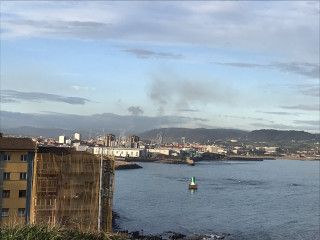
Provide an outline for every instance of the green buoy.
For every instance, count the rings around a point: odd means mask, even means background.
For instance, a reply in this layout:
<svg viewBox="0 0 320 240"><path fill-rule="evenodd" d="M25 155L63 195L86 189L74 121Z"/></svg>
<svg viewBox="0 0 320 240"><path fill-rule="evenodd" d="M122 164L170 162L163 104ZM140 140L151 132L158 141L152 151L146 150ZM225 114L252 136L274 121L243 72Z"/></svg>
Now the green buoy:
<svg viewBox="0 0 320 240"><path fill-rule="evenodd" d="M198 188L196 183L195 182L195 177L192 177L191 179L191 183L189 185L189 189L197 189Z"/></svg>

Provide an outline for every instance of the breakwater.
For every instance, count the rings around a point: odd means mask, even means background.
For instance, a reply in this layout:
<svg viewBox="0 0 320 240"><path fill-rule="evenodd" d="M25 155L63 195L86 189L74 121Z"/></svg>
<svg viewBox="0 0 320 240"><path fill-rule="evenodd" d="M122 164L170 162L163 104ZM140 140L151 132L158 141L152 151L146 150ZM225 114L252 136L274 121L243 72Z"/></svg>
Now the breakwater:
<svg viewBox="0 0 320 240"><path fill-rule="evenodd" d="M135 169L142 168L142 167L135 163L123 161L115 161L115 170L120 170Z"/></svg>

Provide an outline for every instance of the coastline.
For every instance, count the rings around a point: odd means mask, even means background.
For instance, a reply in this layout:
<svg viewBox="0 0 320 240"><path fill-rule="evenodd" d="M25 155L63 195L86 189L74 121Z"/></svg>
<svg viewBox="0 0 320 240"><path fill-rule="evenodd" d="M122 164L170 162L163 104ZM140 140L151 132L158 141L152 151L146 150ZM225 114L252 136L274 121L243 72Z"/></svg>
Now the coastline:
<svg viewBox="0 0 320 240"><path fill-rule="evenodd" d="M208 240L223 239L229 240L233 239L230 237L232 237L230 233L219 233L205 234L201 234L194 236L188 236L182 233L180 233L169 231L162 234L156 234L144 235L143 230L129 232L128 230L124 230L119 226L117 222L120 218L119 214L113 211L112 214L112 232L115 233L119 233L125 235L128 239L135 240L137 239L142 240L176 240L180 239L187 240L204 240L204 239Z"/></svg>
<svg viewBox="0 0 320 240"><path fill-rule="evenodd" d="M320 161L320 159L315 157L309 157L287 156L276 157L270 156L251 156L231 155L233 156L228 156L225 158L214 159L210 158L202 158L192 159L194 160L193 164L189 164L188 161L175 158L152 159L140 158L134 158L129 159L125 158L117 159L115 162L115 170L121 170L138 169L143 167L139 166L136 162L148 162L152 163L173 164L185 164L189 165L194 166L194 162L203 161L253 161L276 160L289 160L312 161Z"/></svg>
<svg viewBox="0 0 320 240"><path fill-rule="evenodd" d="M286 155L288 156L247 156L235 155L231 157L237 157L245 159L260 158L264 160L275 160L279 159L286 160L295 160L312 161L320 161L320 158L318 157L306 157L292 156Z"/></svg>
<svg viewBox="0 0 320 240"><path fill-rule="evenodd" d="M191 158L192 162L205 161L254 161L275 160L290 160L313 161L320 161L320 158L314 157L310 157L288 156L252 156L232 155L227 156L218 158L210 157ZM115 162L115 169L117 170L134 169L143 168L136 163L139 162L160 163L165 164L182 164L193 165L195 164L190 164L187 160L183 160L178 158L117 158Z"/></svg>

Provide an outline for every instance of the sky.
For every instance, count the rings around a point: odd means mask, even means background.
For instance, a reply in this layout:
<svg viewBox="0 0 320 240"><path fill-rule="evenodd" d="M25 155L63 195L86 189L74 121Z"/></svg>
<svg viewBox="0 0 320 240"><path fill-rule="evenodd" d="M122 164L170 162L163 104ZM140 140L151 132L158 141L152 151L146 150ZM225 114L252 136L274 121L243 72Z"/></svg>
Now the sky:
<svg viewBox="0 0 320 240"><path fill-rule="evenodd" d="M300 130L311 132L320 132L319 125L319 1L76 1L1 1L1 23L0 27L1 53L1 111L54 116L67 114L86 116L105 113L111 113L123 116L142 116L156 118L167 116L181 119L173 124L163 124L162 127L219 128L233 128L245 130L265 129Z"/></svg>

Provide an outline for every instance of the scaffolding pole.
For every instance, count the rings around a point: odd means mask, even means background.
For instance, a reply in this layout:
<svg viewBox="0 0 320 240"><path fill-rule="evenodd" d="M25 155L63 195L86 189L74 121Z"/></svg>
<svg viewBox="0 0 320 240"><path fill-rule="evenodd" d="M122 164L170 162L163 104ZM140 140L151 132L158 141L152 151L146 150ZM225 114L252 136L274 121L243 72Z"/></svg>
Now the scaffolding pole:
<svg viewBox="0 0 320 240"><path fill-rule="evenodd" d="M99 188L99 197L98 214L98 231L101 231L101 224L102 208L102 195L103 197L102 182L103 166L103 148L101 148L101 152L100 167L100 171Z"/></svg>

